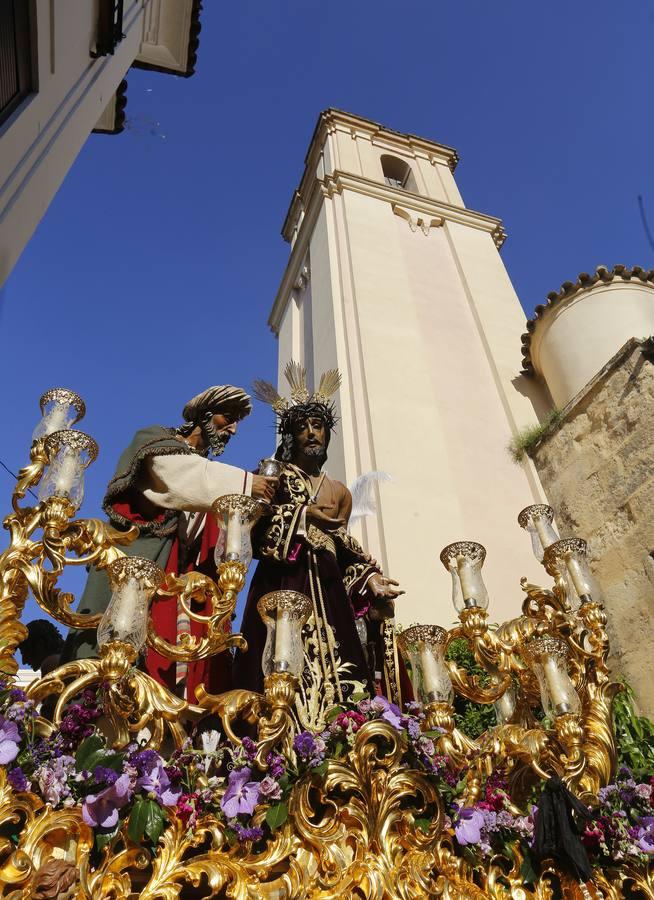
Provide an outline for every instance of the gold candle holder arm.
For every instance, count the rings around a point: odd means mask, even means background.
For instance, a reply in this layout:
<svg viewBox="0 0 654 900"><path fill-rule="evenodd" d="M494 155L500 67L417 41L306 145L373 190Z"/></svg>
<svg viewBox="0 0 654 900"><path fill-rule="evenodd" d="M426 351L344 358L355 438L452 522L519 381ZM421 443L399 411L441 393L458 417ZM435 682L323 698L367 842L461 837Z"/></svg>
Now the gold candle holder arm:
<svg viewBox="0 0 654 900"><path fill-rule="evenodd" d="M484 667L489 676L496 676L497 680L487 686L483 686L480 681L480 676L470 675L463 669L457 666L453 660L446 660L446 664L452 684L456 692L472 702L484 704L491 704L501 697L512 682L511 675L506 672L500 672L493 663L493 659L490 655L484 659ZM455 627L448 632L446 647L449 647L452 641L461 638L468 640L461 627Z"/></svg>
<svg viewBox="0 0 654 900"><path fill-rule="evenodd" d="M257 748L255 763L260 770L267 770L267 755L278 746L285 755L290 756L292 751L292 720L291 711L294 702L297 685L297 677L287 672L274 672L265 677L264 684L265 699L269 712L268 717L262 717L259 722Z"/></svg>
<svg viewBox="0 0 654 900"><path fill-rule="evenodd" d="M207 634L199 639L187 633L182 634L178 644L174 645L157 634L151 618L148 623L147 644L167 659L179 662L193 662L213 656L232 647L247 651L247 643L241 634L231 634L225 629L231 622L239 593L245 582L247 567L237 561L225 561L220 564L217 584L207 576L194 572L179 576L167 575L162 594L177 597L182 608L191 620L204 624L207 628ZM198 614L192 607L192 599L204 600L208 594L211 599L212 615Z"/></svg>
<svg viewBox="0 0 654 900"><path fill-rule="evenodd" d="M22 509L19 504L30 489L38 485L49 462L49 456L46 450L44 440L40 439L34 442L30 450L30 463L19 470L12 496L12 505L15 514L21 517L30 512L30 508Z"/></svg>
<svg viewBox="0 0 654 900"><path fill-rule="evenodd" d="M241 744L242 740L235 732L233 728L234 723L240 720L250 725L254 725L258 723L267 710L267 702L265 697L258 693L243 689L234 689L218 695L210 694L202 684L196 688L196 698L204 713L210 712L219 716L225 732L230 741L237 745Z"/></svg>

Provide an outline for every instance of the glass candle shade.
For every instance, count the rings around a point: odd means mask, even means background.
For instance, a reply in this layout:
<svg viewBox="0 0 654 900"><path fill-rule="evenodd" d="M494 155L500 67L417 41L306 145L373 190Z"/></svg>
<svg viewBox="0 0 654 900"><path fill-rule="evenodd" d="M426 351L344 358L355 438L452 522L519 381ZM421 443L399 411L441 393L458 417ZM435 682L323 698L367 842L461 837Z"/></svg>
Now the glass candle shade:
<svg viewBox="0 0 654 900"><path fill-rule="evenodd" d="M274 672L286 672L298 677L301 673L304 665L304 650L302 638L302 628L309 618L312 610L311 600L302 594L288 589L265 594L258 602L257 609L266 627L267 635L262 660L263 675L267 676Z"/></svg>
<svg viewBox="0 0 654 900"><path fill-rule="evenodd" d="M446 647L447 633L443 628L435 625L417 625L407 629L398 636L398 646L411 668L411 678L415 696L422 703L426 705L434 702L453 703L454 693L444 656Z"/></svg>
<svg viewBox="0 0 654 900"><path fill-rule="evenodd" d="M279 477L284 469L284 463L272 457L268 458L265 458L260 461L258 469L258 474L268 477Z"/></svg>
<svg viewBox="0 0 654 900"><path fill-rule="evenodd" d="M67 430L84 417L86 409L84 402L80 396L74 392L64 388L54 388L45 392L41 397L39 403L42 417L35 429L32 436L32 441L45 437L54 432L62 430Z"/></svg>
<svg viewBox="0 0 654 900"><path fill-rule="evenodd" d="M142 557L121 557L107 566L106 570L112 590L110 601L97 629L97 641L100 648L111 641L119 641L130 644L138 651L144 646L147 635L148 609L150 600L164 579L164 571L152 561Z"/></svg>
<svg viewBox="0 0 654 900"><path fill-rule="evenodd" d="M440 560L452 576L452 600L456 610L460 612L466 608L476 608L487 609L489 601L487 591L482 578L481 571L486 555L486 549L480 544L469 541L461 541L446 546L440 554Z"/></svg>
<svg viewBox="0 0 654 900"><path fill-rule="evenodd" d="M591 600L601 603L601 594L598 583L592 575L588 566L587 557L587 543L581 538L568 538L559 540L548 547L545 552L543 562L548 573L554 577L558 575L564 578L568 587L569 599L573 607Z"/></svg>
<svg viewBox="0 0 654 900"><path fill-rule="evenodd" d="M537 679L539 686L542 706L547 716L551 719L570 713L578 715L581 710L581 702L567 671L568 650L566 644L558 638L545 636L529 641L522 649L523 656Z"/></svg>
<svg viewBox="0 0 654 900"><path fill-rule="evenodd" d="M216 545L215 556L216 567L225 561L237 561L248 567L252 560L251 530L265 509L265 505L257 500L242 494L233 494L218 498L212 505L212 511L221 530L221 535Z"/></svg>
<svg viewBox="0 0 654 900"><path fill-rule="evenodd" d="M493 704L498 724L507 724L513 721L516 712L517 702L516 691L514 685L510 684L502 695Z"/></svg>
<svg viewBox="0 0 654 900"><path fill-rule="evenodd" d="M530 534L534 555L539 562L543 562L544 551L552 544L560 539L553 525L554 510L549 506L544 504L535 504L527 507L521 511L518 517L518 524Z"/></svg>
<svg viewBox="0 0 654 900"><path fill-rule="evenodd" d="M92 461L96 459L98 452L98 445L91 437L81 432L69 430L59 430L46 437L44 445L49 460L49 464L45 475L40 483L38 497L41 502L51 497L67 498L76 509L81 505L84 494L84 471Z"/></svg>

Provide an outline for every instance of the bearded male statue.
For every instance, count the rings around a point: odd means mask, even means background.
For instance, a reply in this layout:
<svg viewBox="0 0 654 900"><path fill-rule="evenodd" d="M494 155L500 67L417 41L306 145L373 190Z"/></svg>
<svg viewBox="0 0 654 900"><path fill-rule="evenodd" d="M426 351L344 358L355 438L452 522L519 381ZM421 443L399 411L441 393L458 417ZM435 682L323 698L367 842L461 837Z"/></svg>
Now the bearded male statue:
<svg viewBox="0 0 654 900"><path fill-rule="evenodd" d="M403 676L380 639L379 619L392 613L392 601L401 594L396 581L386 577L347 530L352 504L350 492L343 484L328 477L324 469L330 435L336 423L334 406L330 399L340 385L340 375L333 370L323 375L317 392L309 394L304 368L292 362L286 367L286 376L291 386L291 401L284 400L269 383L255 382L255 396L271 404L278 417L281 441L275 456L284 463L269 515L261 519L253 533L253 550L259 561L250 587L241 630L248 643L248 651L237 653L235 661L235 685L260 692L263 684L262 661L266 632L257 610L257 601L268 592L285 589L301 592L311 599L313 612L304 632L304 670L300 680L296 708L303 727L320 727L325 709L361 688L373 693L379 680L381 689L390 699L399 700L399 681ZM410 691L406 678L401 686Z"/></svg>
<svg viewBox="0 0 654 900"><path fill-rule="evenodd" d="M121 456L104 498L103 507L113 526L124 531L135 525L139 531L138 539L123 548L126 555L147 557L167 572L176 574L198 571L215 578L214 550L220 531L210 511L212 502L222 495L242 493L264 501L272 499L277 480L254 475L239 468L208 459L208 455L220 456L237 429L238 423L251 412L250 397L240 388L226 385L210 387L187 403L182 412L184 423L176 428L155 425L140 429ZM151 676L191 702L195 702L195 686L204 682L208 690L219 691L229 688L230 662L225 653L211 659L188 664L178 664L165 658L150 648L143 664ZM175 645L180 632L188 632L197 637L201 637L205 626L190 619L178 606L176 598L158 595L152 601L151 614L156 633ZM79 607L81 613L101 613L107 608L111 593L106 573L92 568ZM97 655L95 630L71 630L65 645L61 662ZM199 606L196 610L205 615L210 611Z"/></svg>

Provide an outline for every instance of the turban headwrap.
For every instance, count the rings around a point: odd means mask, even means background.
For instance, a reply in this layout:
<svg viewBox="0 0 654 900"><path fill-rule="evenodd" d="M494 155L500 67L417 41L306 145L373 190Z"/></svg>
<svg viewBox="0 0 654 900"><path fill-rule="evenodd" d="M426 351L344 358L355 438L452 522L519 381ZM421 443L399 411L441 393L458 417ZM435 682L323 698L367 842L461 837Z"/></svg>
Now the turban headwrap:
<svg viewBox="0 0 654 900"><path fill-rule="evenodd" d="M185 421L190 423L197 424L201 423L208 414L225 414L233 416L236 420L240 420L249 415L252 409L250 397L242 389L229 385L210 387L190 400L185 406L182 414Z"/></svg>

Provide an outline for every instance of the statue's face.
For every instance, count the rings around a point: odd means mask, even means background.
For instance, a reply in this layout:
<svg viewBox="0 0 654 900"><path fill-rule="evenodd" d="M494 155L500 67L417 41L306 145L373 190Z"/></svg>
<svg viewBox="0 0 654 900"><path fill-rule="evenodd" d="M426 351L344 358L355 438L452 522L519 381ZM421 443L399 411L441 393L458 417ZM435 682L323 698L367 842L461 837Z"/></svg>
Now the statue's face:
<svg viewBox="0 0 654 900"><path fill-rule="evenodd" d="M237 421L232 415L216 413L202 426L202 432L209 449L215 456L219 456L223 453L227 443L237 430Z"/></svg>
<svg viewBox="0 0 654 900"><path fill-rule="evenodd" d="M326 451L326 440L327 436L324 421L319 417L307 417L309 418L299 421L293 433L294 443L296 451L310 457L317 457L324 456Z"/></svg>

